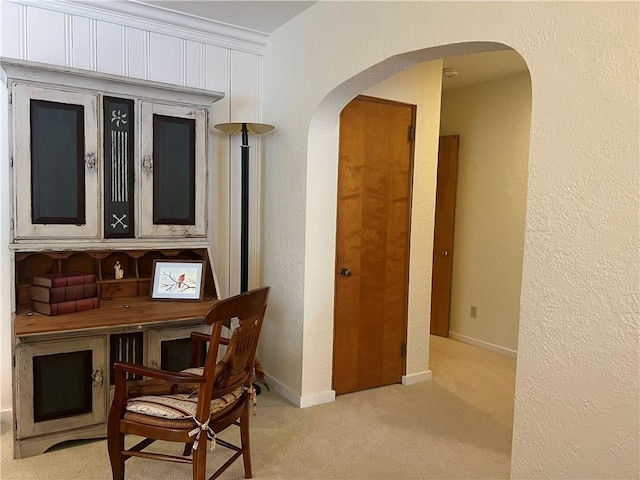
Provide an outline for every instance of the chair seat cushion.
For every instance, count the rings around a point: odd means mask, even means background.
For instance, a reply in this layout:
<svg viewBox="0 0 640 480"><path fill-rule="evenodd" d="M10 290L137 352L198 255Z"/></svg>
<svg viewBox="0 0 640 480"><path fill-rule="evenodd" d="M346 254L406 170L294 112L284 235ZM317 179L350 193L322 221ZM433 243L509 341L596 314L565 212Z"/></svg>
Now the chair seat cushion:
<svg viewBox="0 0 640 480"><path fill-rule="evenodd" d="M197 396L193 396L185 393L176 393L178 394L160 395L146 395L130 399L127 404L126 410L132 412L157 417L172 419L187 419L195 416L197 407ZM219 412L232 404L239 399L243 392L243 386L228 394L216 399L212 400L210 408L211 414Z"/></svg>

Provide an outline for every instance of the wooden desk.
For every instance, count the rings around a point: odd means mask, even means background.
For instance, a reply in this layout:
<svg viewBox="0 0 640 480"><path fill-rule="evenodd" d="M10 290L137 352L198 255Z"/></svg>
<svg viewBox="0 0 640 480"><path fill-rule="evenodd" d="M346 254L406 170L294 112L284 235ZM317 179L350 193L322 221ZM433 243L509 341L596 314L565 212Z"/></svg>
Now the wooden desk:
<svg viewBox="0 0 640 480"><path fill-rule="evenodd" d="M104 329L140 325L148 326L154 323L163 323L170 320L174 323L184 320L202 319L206 313L218 300L212 299L201 302L181 302L153 301L146 297L138 296L107 299L100 300L100 308L86 311L54 316L49 316L23 309L16 314L15 321L15 335L19 337L57 332L68 332Z"/></svg>
<svg viewBox="0 0 640 480"><path fill-rule="evenodd" d="M13 350L14 428L14 458L23 458L42 453L55 444L69 440L105 437L106 421L112 393L112 364L118 361L131 362L157 368L179 370L189 365L192 332L209 333L212 328L202 323L205 315L218 300L212 267L205 247L185 246L181 248L86 249L51 251L20 251L15 253L15 302ZM31 286L34 275L75 271L95 274L99 287L100 307L92 310L49 316L31 311ZM182 260L205 260L207 265L203 277L205 302L196 302L151 300L149 294L154 261L171 259ZM115 280L113 276L115 261L124 267L127 277Z"/></svg>

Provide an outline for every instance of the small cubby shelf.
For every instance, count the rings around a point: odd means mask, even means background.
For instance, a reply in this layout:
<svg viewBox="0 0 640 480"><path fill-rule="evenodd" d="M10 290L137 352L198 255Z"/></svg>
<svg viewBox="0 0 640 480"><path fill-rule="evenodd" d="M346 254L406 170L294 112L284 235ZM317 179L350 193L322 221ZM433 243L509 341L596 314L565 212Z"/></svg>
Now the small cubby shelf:
<svg viewBox="0 0 640 480"><path fill-rule="evenodd" d="M137 301L142 301L150 295L151 281L154 261L161 259L192 260L207 260L207 265L204 282L204 297L213 299L217 298L213 273L206 248L158 249L120 249L106 250L17 252L15 257L16 313L20 315L31 311L31 287L33 276L70 271L95 274L101 301L126 297L140 297ZM116 280L114 268L118 262L124 273L124 277Z"/></svg>

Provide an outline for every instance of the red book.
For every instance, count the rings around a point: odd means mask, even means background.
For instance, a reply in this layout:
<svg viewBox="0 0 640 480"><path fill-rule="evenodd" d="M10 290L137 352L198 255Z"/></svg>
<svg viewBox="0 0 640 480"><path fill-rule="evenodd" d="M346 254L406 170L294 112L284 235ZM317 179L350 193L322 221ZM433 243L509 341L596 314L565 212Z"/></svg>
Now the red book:
<svg viewBox="0 0 640 480"><path fill-rule="evenodd" d="M87 283L79 285L71 285L60 287L47 287L35 285L32 285L31 290L31 300L47 303L55 303L99 296L98 295L97 283Z"/></svg>
<svg viewBox="0 0 640 480"><path fill-rule="evenodd" d="M80 272L62 272L64 273L38 275L33 277L32 282L33 285L48 287L60 287L72 285L79 285L87 283L96 283L96 278L95 274L88 274Z"/></svg>
<svg viewBox="0 0 640 480"><path fill-rule="evenodd" d="M54 303L47 303L35 301L32 301L32 310L41 313L52 316L94 309L99 307L99 297L93 297L84 299L69 301Z"/></svg>

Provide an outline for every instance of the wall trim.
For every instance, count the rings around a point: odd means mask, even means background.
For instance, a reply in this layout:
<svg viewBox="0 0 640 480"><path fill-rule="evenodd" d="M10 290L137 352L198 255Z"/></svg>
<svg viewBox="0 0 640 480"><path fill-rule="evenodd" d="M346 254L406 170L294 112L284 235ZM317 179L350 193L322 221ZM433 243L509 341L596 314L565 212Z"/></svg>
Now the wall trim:
<svg viewBox="0 0 640 480"><path fill-rule="evenodd" d="M502 354L512 357L517 357L517 350L514 350L477 339L470 337L451 331L449 331L449 337L453 339L458 341L476 346L496 352Z"/></svg>
<svg viewBox="0 0 640 480"><path fill-rule="evenodd" d="M433 374L431 370L428 370L421 372L402 376L402 385L406 386L424 382L431 381L433 378Z"/></svg>
<svg viewBox="0 0 640 480"><path fill-rule="evenodd" d="M57 86L62 85L84 89L95 90L104 93L122 95L125 90L127 96L138 96L142 98L151 98L157 101L163 100L178 104L183 103L200 105L210 107L212 103L224 98L224 93L208 90L116 75L75 68L9 58L0 57L0 77L8 87L11 80L51 86Z"/></svg>
<svg viewBox="0 0 640 480"><path fill-rule="evenodd" d="M300 408L304 408L313 406L321 404L334 402L336 398L336 394L334 390L329 390L329 391L317 393L301 397Z"/></svg>
<svg viewBox="0 0 640 480"><path fill-rule="evenodd" d="M336 395L334 390L312 394L313 395L300 396L294 393L277 380L271 377L267 376L267 381L272 388L290 402L300 408L305 408L325 403L329 403L335 401Z"/></svg>
<svg viewBox="0 0 640 480"><path fill-rule="evenodd" d="M245 28L186 14L182 14L133 2L101 2L100 4L82 3L66 0L50 0L46 2L39 0L5 0L16 4L85 17L135 28L164 34L217 46L259 55L263 55L269 38L268 34Z"/></svg>

